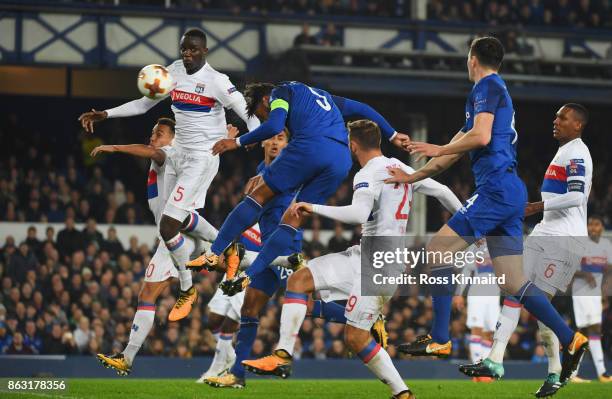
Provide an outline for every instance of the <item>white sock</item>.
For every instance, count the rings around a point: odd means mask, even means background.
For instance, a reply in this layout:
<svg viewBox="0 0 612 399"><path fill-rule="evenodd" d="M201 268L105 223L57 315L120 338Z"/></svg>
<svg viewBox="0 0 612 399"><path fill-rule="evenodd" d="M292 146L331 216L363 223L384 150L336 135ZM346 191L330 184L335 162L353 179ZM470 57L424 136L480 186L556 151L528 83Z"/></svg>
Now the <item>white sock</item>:
<svg viewBox="0 0 612 399"><path fill-rule="evenodd" d="M222 371L226 364L227 360L233 353L234 349L232 343L233 334L227 334L221 333L217 342L215 353L214 357L207 373L213 372L211 373L217 374Z"/></svg>
<svg viewBox="0 0 612 399"><path fill-rule="evenodd" d="M488 357L488 356L491 351L492 346L492 342L490 340L482 339L481 342L481 358L485 358Z"/></svg>
<svg viewBox="0 0 612 399"><path fill-rule="evenodd" d="M201 216L195 212L191 212L188 224L182 231L196 238L206 241L211 242L215 240L218 234L218 230L207 221Z"/></svg>
<svg viewBox="0 0 612 399"><path fill-rule="evenodd" d="M548 373L560 374L562 369L560 357L560 345L558 337L554 333L553 331L540 321L538 321L538 325L542 339L545 351L548 358Z"/></svg>
<svg viewBox="0 0 612 399"><path fill-rule="evenodd" d="M591 335L587 338L589 338L589 349L591 353L592 358L595 365L598 377L606 373L605 361L601 343L601 335Z"/></svg>
<svg viewBox="0 0 612 399"><path fill-rule="evenodd" d="M489 359L497 363L503 363L504 354L508 342L512 334L517 327L520 316L521 307L517 306L510 306L504 303L498 321L498 326L494 334L494 342L489 355L488 356Z"/></svg>
<svg viewBox="0 0 612 399"><path fill-rule="evenodd" d="M287 291L282 309L280 324L280 338L276 349L283 349L292 355L294 350L295 343L301 326L306 315L307 308L306 303L306 299L298 298L289 298L288 296L292 294L296 296L300 296L303 294L295 294Z"/></svg>
<svg viewBox="0 0 612 399"><path fill-rule="evenodd" d="M155 313L155 305L141 302L135 315L133 321L128 343L123 353L129 364L131 365L137 353L141 347L149 333L153 325Z"/></svg>
<svg viewBox="0 0 612 399"><path fill-rule="evenodd" d="M243 269L249 267L255 260L259 254L259 252L251 251L247 250L243 259L241 263L241 268ZM272 266L288 267L291 266L288 260L288 256L279 256L273 260L270 264Z"/></svg>
<svg viewBox="0 0 612 399"><path fill-rule="evenodd" d="M359 357L364 361L364 363L373 374L377 376L380 380L391 388L392 394L397 394L408 389L404 381L397 370L394 366L388 353L380 345L376 344L370 351L370 353L364 353L372 345L369 345L359 353Z"/></svg>
<svg viewBox="0 0 612 399"><path fill-rule="evenodd" d="M190 260L190 255L193 251L195 246L193 240L178 233L175 237L165 242L166 246L169 250L171 257L176 268L178 269L180 286L181 291L186 291L190 289L192 285L192 276L191 271L187 270L185 264Z"/></svg>
<svg viewBox="0 0 612 399"><path fill-rule="evenodd" d="M470 337L469 343L470 359L472 363L476 363L477 362L483 358L482 351L481 341L481 337L477 335L471 334Z"/></svg>

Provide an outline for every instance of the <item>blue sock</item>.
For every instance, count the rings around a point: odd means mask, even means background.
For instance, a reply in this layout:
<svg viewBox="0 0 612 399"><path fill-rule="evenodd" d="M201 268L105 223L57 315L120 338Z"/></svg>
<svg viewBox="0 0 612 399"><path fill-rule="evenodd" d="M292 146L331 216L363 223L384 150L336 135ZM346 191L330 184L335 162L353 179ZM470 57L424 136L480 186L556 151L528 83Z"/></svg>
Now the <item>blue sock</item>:
<svg viewBox="0 0 612 399"><path fill-rule="evenodd" d="M252 347L256 339L259 322L258 318L245 317L243 316L240 320L240 328L237 335L237 343L235 348L236 360L230 371L233 374L239 378L245 378L245 370L241 362L248 359L251 353Z"/></svg>
<svg viewBox="0 0 612 399"><path fill-rule="evenodd" d="M319 300L315 300L314 305L312 311L312 317L320 318L324 319L328 321L346 324L345 309L343 306L335 302L326 302Z"/></svg>
<svg viewBox="0 0 612 399"><path fill-rule="evenodd" d="M574 333L559 314L548 299L545 293L529 280L524 286L520 288L516 296L520 298L520 301L529 312L553 331L558 338L562 345L567 346L573 341Z"/></svg>
<svg viewBox="0 0 612 399"><path fill-rule="evenodd" d="M220 255L230 244L238 236L249 227L255 223L258 219L262 209L262 206L249 196L246 196L230 213L219 230L217 237L211 247L211 251L217 255Z"/></svg>
<svg viewBox="0 0 612 399"><path fill-rule="evenodd" d="M251 279L262 271L275 259L281 254L286 254L291 246L298 231L291 226L284 224L280 224L270 236L259 253L255 260L246 271L246 273Z"/></svg>
<svg viewBox="0 0 612 399"><path fill-rule="evenodd" d="M433 341L440 344L444 344L450 340L449 331L452 298L454 291L454 284L452 284L453 266L444 266L431 269L430 276L438 278L445 278L448 283L435 284L431 285L433 316L431 334Z"/></svg>

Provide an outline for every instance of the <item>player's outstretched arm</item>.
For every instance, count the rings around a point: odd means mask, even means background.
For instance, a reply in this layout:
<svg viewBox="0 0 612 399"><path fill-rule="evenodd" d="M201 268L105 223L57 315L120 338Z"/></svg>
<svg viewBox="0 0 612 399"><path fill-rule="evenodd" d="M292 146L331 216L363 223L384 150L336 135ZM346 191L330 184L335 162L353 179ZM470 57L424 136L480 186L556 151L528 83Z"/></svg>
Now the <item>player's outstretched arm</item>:
<svg viewBox="0 0 612 399"><path fill-rule="evenodd" d="M128 145L102 145L93 149L90 155L94 157L100 153L107 153L118 152L152 160L161 165L165 162L166 154L163 150L154 148L154 147L142 144L132 144Z"/></svg>
<svg viewBox="0 0 612 399"><path fill-rule="evenodd" d="M92 134L94 130L94 123L110 118L114 118L132 116L143 114L145 113L162 100L154 100L143 96L142 98L135 100L129 102L114 108L103 111L98 111L93 108L90 112L82 113L78 119L85 131Z"/></svg>
<svg viewBox="0 0 612 399"><path fill-rule="evenodd" d="M243 146L246 146L260 142L269 138L283 131L285 127L285 123L287 115L287 108L280 106L275 107L275 102L280 100L275 100L271 105L271 111L267 120L254 130L247 133L235 139L223 139L218 141L213 147L212 151L213 155L221 154L227 151L231 151Z"/></svg>
<svg viewBox="0 0 612 399"><path fill-rule="evenodd" d="M421 142L411 142L407 146L411 154L418 154L420 158L424 156L431 157L439 157L447 155L460 154L488 145L491 139L491 135L494 118L493 114L487 112L483 112L476 115L473 128L467 132L460 138L442 146Z"/></svg>
<svg viewBox="0 0 612 399"><path fill-rule="evenodd" d="M352 203L347 206L330 206L315 204L306 204L307 208L301 203L294 204L295 207L304 211L320 215L348 224L362 224L367 221L374 205L374 196L370 190L357 189L353 194Z"/></svg>
<svg viewBox="0 0 612 399"><path fill-rule="evenodd" d="M347 118L357 116L374 121L380 128L382 135L396 146L407 151L407 146L410 141L409 135L397 132L380 113L370 106L364 103L339 96L332 96L333 101L338 107L344 118Z"/></svg>

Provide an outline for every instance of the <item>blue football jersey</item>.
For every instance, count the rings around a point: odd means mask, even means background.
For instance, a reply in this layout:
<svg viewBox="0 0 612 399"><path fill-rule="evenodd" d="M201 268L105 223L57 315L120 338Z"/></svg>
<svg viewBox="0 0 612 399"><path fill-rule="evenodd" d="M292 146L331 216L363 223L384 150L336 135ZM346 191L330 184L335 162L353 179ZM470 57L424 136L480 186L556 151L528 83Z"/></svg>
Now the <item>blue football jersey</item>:
<svg viewBox="0 0 612 399"><path fill-rule="evenodd" d="M311 87L299 82L282 82L271 92L270 103L278 99L286 101L288 106L287 127L291 133L291 140L309 139L323 136L348 144L348 134L342 114L333 100L331 95L323 90Z"/></svg>
<svg viewBox="0 0 612 399"><path fill-rule="evenodd" d="M490 143L484 147L469 152L470 157L477 187L488 185L495 185L499 180L496 176L511 169L515 169L517 164L517 152L516 152L518 135L514 126L514 113L513 104L505 83L499 75L493 73L483 78L475 84L466 102L465 110L466 116L466 121L462 131L467 133L473 126L475 117L478 113L487 112L494 115L494 119Z"/></svg>
<svg viewBox="0 0 612 399"><path fill-rule="evenodd" d="M261 241L265 244L272 233L275 231L279 224L284 213L294 199L296 193L290 193L286 194L280 194L273 197L269 202L264 205L260 218L258 222L261 234ZM282 255L289 255L297 252L301 252L302 244L302 230L300 229L290 249L289 253ZM261 162L257 168L257 174L262 174L266 167L264 162Z"/></svg>

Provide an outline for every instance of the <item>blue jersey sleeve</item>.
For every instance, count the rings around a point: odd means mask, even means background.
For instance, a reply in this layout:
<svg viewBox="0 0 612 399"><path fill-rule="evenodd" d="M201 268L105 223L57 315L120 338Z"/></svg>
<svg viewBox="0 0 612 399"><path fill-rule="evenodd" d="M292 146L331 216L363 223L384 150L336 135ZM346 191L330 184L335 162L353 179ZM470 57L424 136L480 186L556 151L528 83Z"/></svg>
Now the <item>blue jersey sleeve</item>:
<svg viewBox="0 0 612 399"><path fill-rule="evenodd" d="M387 139L391 138L395 132L395 130L386 120L386 119L370 106L360 102L346 98L337 96L331 96L334 102L341 112L344 118L355 116L359 116L374 121L380 127L382 135Z"/></svg>
<svg viewBox="0 0 612 399"><path fill-rule="evenodd" d="M239 137L239 142L241 146L244 146L260 142L282 132L285 126L285 122L287 117L287 111L282 108L276 108L271 111L267 120L254 130L247 133Z"/></svg>
<svg viewBox="0 0 612 399"><path fill-rule="evenodd" d="M495 114L497 108L504 93L501 87L495 84L491 84L490 82L486 82L486 83L478 86L473 94L474 115L484 112Z"/></svg>

